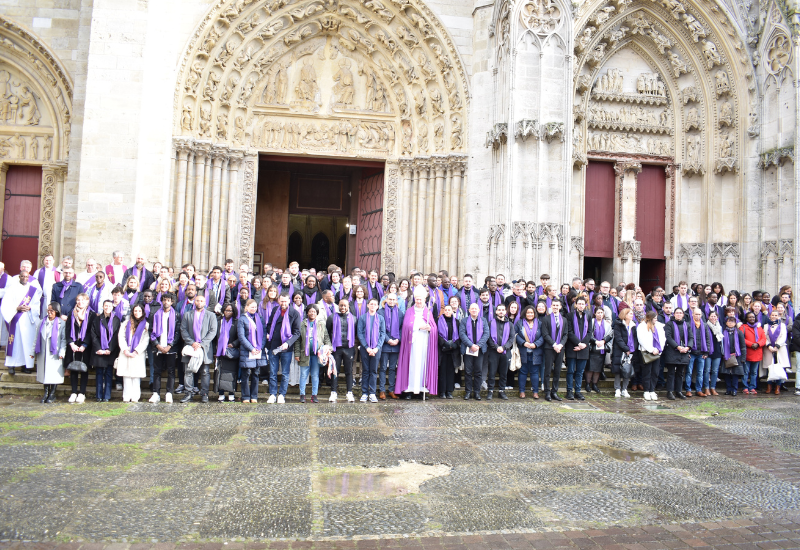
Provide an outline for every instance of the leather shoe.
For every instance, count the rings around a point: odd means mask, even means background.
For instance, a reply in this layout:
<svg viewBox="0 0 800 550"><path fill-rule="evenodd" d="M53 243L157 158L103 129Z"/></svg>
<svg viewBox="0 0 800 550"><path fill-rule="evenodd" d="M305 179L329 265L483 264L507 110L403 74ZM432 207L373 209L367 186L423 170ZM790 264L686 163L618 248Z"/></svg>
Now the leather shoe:
<svg viewBox="0 0 800 550"><path fill-rule="evenodd" d="M583 401L585 398L582 393L579 392L575 394L575 399Z"/></svg>
<svg viewBox="0 0 800 550"><path fill-rule="evenodd" d="M208 395L202 395L201 398L201 403L208 403L209 401Z"/></svg>
<svg viewBox="0 0 800 550"><path fill-rule="evenodd" d="M487 400L492 400L493 398L493 391L491 390L490 389L487 393Z"/></svg>
<svg viewBox="0 0 800 550"><path fill-rule="evenodd" d="M474 398L478 401L482 400L481 399L481 396L479 391L475 391L477 392L473 392L474 396Z"/></svg>
<svg viewBox="0 0 800 550"><path fill-rule="evenodd" d="M525 392L520 392L519 397L520 399L524 399L526 396Z"/></svg>
<svg viewBox="0 0 800 550"><path fill-rule="evenodd" d="M681 392L678 392L677 395L678 398L684 400L682 399L686 399L688 397Z"/></svg>
<svg viewBox="0 0 800 550"><path fill-rule="evenodd" d="M508 398L504 392L505 391L499 391L498 396L503 400L508 400Z"/></svg>
<svg viewBox="0 0 800 550"><path fill-rule="evenodd" d="M549 393L545 393L544 399L549 402L552 400L551 394ZM536 394L534 394L534 398L537 398Z"/></svg>
<svg viewBox="0 0 800 550"><path fill-rule="evenodd" d="M666 396L668 400L674 400L676 399L675 395L672 391L668 391L670 392L667 392Z"/></svg>
<svg viewBox="0 0 800 550"><path fill-rule="evenodd" d="M714 388L711 388L709 389L710 395L714 396L718 396L719 395Z"/></svg>
<svg viewBox="0 0 800 550"><path fill-rule="evenodd" d="M693 395L691 391L686 391L684 395L688 398L692 397Z"/></svg>
<svg viewBox="0 0 800 550"><path fill-rule="evenodd" d="M55 402L57 385L50 385L50 390L46 399L45 403L51 403Z"/></svg>
<svg viewBox="0 0 800 550"><path fill-rule="evenodd" d="M11 375L15 375L15 367L8 367L8 374Z"/></svg>
<svg viewBox="0 0 800 550"><path fill-rule="evenodd" d="M448 399L453 399L453 396L451 392L446 392L445 394L445 398Z"/></svg>
<svg viewBox="0 0 800 550"><path fill-rule="evenodd" d="M574 400L574 396L572 391L570 389L566 394L566 399L569 400Z"/></svg>
<svg viewBox="0 0 800 550"><path fill-rule="evenodd" d="M700 397L706 397L707 395L706 393L702 391L698 391L696 395Z"/></svg>
<svg viewBox="0 0 800 550"><path fill-rule="evenodd" d="M551 396L553 400L558 401L563 401L563 400L558 394L556 391L551 391Z"/></svg>
<svg viewBox="0 0 800 550"><path fill-rule="evenodd" d="M407 400L411 400L411 393L405 393L407 394L403 397Z"/></svg>
<svg viewBox="0 0 800 550"><path fill-rule="evenodd" d="M389 397L392 399L399 399L399 397L393 392L389 392Z"/></svg>
<svg viewBox="0 0 800 550"><path fill-rule="evenodd" d="M45 385L44 388L44 394L41 400L40 399L40 403L46 403L46 401L49 395L50 389L49 390L49 385Z"/></svg>
<svg viewBox="0 0 800 550"><path fill-rule="evenodd" d="M729 396L733 393L729 390L725 392L726 397L727 396Z"/></svg>
<svg viewBox="0 0 800 550"><path fill-rule="evenodd" d="M590 386L592 386L591 390L598 394L600 393L600 391L596 383L594 383Z"/></svg>
<svg viewBox="0 0 800 550"><path fill-rule="evenodd" d="M379 397L380 400L386 400L386 395L384 391L380 392Z"/></svg>
<svg viewBox="0 0 800 550"><path fill-rule="evenodd" d="M436 396L440 399L445 399L445 394L443 393L441 393Z"/></svg>
<svg viewBox="0 0 800 550"><path fill-rule="evenodd" d="M470 400L472 397L472 392L466 391L465 394L464 400Z"/></svg>
<svg viewBox="0 0 800 550"><path fill-rule="evenodd" d="M192 400L193 394L189 392L187 392L185 396L180 400L180 403L186 403Z"/></svg>

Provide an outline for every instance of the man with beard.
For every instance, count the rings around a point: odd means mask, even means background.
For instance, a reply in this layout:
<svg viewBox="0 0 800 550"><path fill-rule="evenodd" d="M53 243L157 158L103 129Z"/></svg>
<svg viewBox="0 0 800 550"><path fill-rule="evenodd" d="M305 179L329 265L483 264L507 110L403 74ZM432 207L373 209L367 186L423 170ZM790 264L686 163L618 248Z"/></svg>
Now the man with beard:
<svg viewBox="0 0 800 550"><path fill-rule="evenodd" d="M129 276L136 276L139 282L139 290L140 292L151 287L151 285L155 282L155 278L151 271L147 270L145 266L146 259L144 253L139 253L136 257L136 261L134 266L126 270L123 276L123 281L127 281Z"/></svg>

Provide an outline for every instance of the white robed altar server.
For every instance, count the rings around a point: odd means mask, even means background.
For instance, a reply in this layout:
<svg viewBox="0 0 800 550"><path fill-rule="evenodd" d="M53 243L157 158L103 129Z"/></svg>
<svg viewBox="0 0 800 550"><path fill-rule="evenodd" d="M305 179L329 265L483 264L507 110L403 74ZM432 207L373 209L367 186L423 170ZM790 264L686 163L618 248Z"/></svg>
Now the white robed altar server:
<svg viewBox="0 0 800 550"><path fill-rule="evenodd" d="M28 274L24 272L19 275L18 280L10 283L7 287L0 310L4 321L9 324L9 335L5 365L10 368L19 367L32 369L34 364L33 352L39 319L40 303L42 292L38 285L30 279Z"/></svg>

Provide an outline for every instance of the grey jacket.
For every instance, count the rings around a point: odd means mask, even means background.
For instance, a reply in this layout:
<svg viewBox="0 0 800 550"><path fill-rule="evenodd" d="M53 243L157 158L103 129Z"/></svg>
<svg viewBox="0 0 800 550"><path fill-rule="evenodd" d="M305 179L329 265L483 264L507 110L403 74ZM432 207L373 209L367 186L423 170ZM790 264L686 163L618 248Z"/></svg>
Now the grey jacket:
<svg viewBox="0 0 800 550"><path fill-rule="evenodd" d="M204 352L204 364L212 364L214 360L214 355L212 347L212 343L217 333L217 316L206 307L202 313L204 315L201 327L201 339L199 343L202 345ZM181 333L184 346L191 345L197 341L194 334L193 328L196 312L195 308L185 313L181 321ZM189 360L185 356L184 361Z"/></svg>

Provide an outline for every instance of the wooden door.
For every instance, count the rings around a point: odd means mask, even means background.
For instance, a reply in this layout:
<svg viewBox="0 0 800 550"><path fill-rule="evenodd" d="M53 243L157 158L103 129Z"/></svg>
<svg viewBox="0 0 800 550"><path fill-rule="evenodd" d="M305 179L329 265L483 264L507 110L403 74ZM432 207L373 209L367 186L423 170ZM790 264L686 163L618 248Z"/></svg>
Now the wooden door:
<svg viewBox="0 0 800 550"><path fill-rule="evenodd" d="M21 166L11 165L8 170L6 180L5 200L3 214L2 243L0 250L0 257L10 275L19 273L19 265L24 259L32 262L31 274L38 266L40 211L42 184L42 170L40 166Z"/></svg>
<svg viewBox="0 0 800 550"><path fill-rule="evenodd" d="M382 230L383 212L384 173L380 172L360 180L359 199L359 209L356 239L356 263L358 267L367 271L374 269L379 271L381 264Z"/></svg>
<svg viewBox="0 0 800 550"><path fill-rule="evenodd" d="M610 258L614 257L615 184L614 163L590 161L587 166L585 192L584 257Z"/></svg>
<svg viewBox="0 0 800 550"><path fill-rule="evenodd" d="M641 253L643 259L664 259L665 245L666 188L666 174L663 166L649 165L643 165L642 170L637 179L636 230L636 240L641 241Z"/></svg>

